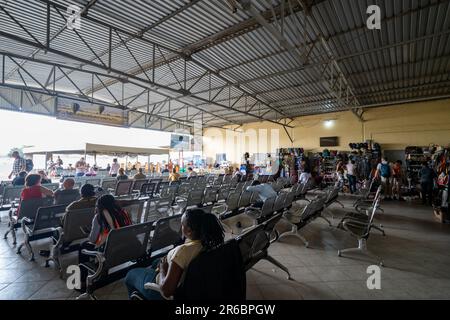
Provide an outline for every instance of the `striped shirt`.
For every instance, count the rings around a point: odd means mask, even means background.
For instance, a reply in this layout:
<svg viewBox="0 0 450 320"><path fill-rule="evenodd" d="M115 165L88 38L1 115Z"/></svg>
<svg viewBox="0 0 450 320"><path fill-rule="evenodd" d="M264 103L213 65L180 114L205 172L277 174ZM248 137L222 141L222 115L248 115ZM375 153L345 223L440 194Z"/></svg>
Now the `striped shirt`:
<svg viewBox="0 0 450 320"><path fill-rule="evenodd" d="M13 165L13 175L17 175L16 176L22 171L25 170L26 166L26 162L24 158L20 157L19 157L15 159Z"/></svg>

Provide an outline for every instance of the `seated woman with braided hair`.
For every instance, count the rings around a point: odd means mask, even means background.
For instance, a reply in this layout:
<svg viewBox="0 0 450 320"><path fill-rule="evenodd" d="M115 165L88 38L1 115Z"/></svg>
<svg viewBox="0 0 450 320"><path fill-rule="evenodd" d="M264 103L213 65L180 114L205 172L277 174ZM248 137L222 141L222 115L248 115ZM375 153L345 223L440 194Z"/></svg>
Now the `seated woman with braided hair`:
<svg viewBox="0 0 450 320"><path fill-rule="evenodd" d="M224 243L224 229L214 214L206 213L200 209L194 209L186 212L182 217L182 231L183 235L186 239L185 243L176 247L169 252L167 256L160 260L158 267L158 262L153 264L152 268L137 268L128 272L125 282L128 289L129 297L133 292L138 291L146 300L162 300L163 298L158 292L145 289L144 284L148 282L153 282L160 285L162 293L166 297L173 296L178 286L183 283L185 273L190 263L202 250L206 250L214 248Z"/></svg>

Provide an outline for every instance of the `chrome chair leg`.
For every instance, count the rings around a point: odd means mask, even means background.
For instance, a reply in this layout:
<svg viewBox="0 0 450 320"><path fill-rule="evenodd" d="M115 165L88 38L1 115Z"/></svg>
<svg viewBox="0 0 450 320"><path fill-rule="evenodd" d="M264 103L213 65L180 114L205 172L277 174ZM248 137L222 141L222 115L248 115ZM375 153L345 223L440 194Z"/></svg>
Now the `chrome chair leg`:
<svg viewBox="0 0 450 320"><path fill-rule="evenodd" d="M321 215L316 218L320 218L328 223L329 227L332 227L332 225L331 221L327 218Z"/></svg>
<svg viewBox="0 0 450 320"><path fill-rule="evenodd" d="M286 278L289 280L293 280L287 267L282 264L278 261L269 255L262 259L264 259L268 261L282 270L287 273L288 277Z"/></svg>
<svg viewBox="0 0 450 320"><path fill-rule="evenodd" d="M345 208L345 206L338 200L336 200L335 203L337 203L343 208Z"/></svg>
<svg viewBox="0 0 450 320"><path fill-rule="evenodd" d="M384 263L382 259L368 250L367 247L367 243L366 239L359 239L358 242L358 247L354 248L350 248L339 250L338 251L338 256L342 258L342 254L346 253L357 252L361 253L377 261L380 266L384 266Z"/></svg>
<svg viewBox="0 0 450 320"><path fill-rule="evenodd" d="M298 233L298 229L296 225L293 225L291 231L288 231L281 234L278 239L280 241L282 238L290 236L293 236L301 240L304 244L307 249L309 246L309 242L302 236Z"/></svg>
<svg viewBox="0 0 450 320"><path fill-rule="evenodd" d="M382 233L383 236L386 236L385 232L382 228L382 226L374 226L370 227Z"/></svg>
<svg viewBox="0 0 450 320"><path fill-rule="evenodd" d="M77 297L76 300L98 300L95 296L91 294L86 292L87 293L84 293Z"/></svg>

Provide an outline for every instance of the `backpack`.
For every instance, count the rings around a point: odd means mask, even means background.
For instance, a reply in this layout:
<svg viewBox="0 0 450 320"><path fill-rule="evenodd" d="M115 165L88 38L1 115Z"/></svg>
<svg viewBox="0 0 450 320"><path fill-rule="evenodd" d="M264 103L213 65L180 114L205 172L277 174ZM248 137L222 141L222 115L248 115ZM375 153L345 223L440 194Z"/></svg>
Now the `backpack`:
<svg viewBox="0 0 450 320"><path fill-rule="evenodd" d="M381 176L385 178L389 178L391 175L391 169L389 165L390 164L386 164L382 163L381 166L380 170Z"/></svg>
<svg viewBox="0 0 450 320"><path fill-rule="evenodd" d="M27 159L25 160L26 164L26 170L27 172L31 172L32 171L34 167L33 160L29 159Z"/></svg>

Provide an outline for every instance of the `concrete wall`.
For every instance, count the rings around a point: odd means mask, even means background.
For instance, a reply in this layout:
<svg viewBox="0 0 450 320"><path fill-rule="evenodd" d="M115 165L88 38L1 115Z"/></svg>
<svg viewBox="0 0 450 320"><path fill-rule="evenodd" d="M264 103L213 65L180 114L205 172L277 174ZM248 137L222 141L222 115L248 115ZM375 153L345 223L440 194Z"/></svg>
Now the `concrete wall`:
<svg viewBox="0 0 450 320"><path fill-rule="evenodd" d="M218 129L205 129L204 134L204 156L215 159L215 153L226 153L229 160L235 163L240 163L243 152L260 153L274 152L278 147L301 147L309 151L322 151L320 144L320 137L339 136L340 145L329 149L349 150L348 144L352 142L362 142L371 138L381 144L384 150L401 150L410 145L426 146L432 143L446 146L450 144L450 99L367 109L364 115L365 122L361 123L351 112L330 113L296 118L288 132L292 139L292 144L283 127L267 122L259 122L247 124L237 130L240 132Z"/></svg>

